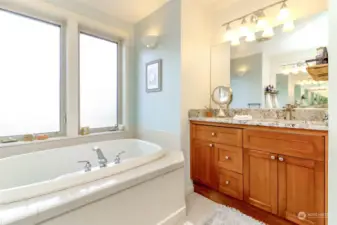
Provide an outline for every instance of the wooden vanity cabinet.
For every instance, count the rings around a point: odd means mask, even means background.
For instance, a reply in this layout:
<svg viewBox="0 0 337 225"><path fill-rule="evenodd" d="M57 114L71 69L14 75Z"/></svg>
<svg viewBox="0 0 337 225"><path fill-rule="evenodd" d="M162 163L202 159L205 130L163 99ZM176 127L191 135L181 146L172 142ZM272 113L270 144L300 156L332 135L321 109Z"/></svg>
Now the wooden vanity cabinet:
<svg viewBox="0 0 337 225"><path fill-rule="evenodd" d="M277 155L271 153L255 150L249 149L245 149L244 152L244 200L248 203L266 211L274 214L278 214L278 195L277 178L278 174L277 167Z"/></svg>
<svg viewBox="0 0 337 225"><path fill-rule="evenodd" d="M324 225L324 220L325 205L324 198L324 162L311 160L288 156L282 156L279 157L278 166L278 215L295 223L303 225L311 224ZM304 217L300 219L298 217L300 212L305 212Z"/></svg>
<svg viewBox="0 0 337 225"><path fill-rule="evenodd" d="M201 124L191 122L191 178L197 184L202 184L216 191L240 200L280 218L302 225L325 225L324 214L326 210L325 185L326 169L325 157L327 132L320 132L275 128L271 129L267 128L235 125Z"/></svg>
<svg viewBox="0 0 337 225"><path fill-rule="evenodd" d="M192 141L193 148L192 148L190 153L191 161L191 176L192 180L196 181L216 190L218 189L218 172L216 158L217 153L215 151L214 144L208 141L200 140L197 139Z"/></svg>

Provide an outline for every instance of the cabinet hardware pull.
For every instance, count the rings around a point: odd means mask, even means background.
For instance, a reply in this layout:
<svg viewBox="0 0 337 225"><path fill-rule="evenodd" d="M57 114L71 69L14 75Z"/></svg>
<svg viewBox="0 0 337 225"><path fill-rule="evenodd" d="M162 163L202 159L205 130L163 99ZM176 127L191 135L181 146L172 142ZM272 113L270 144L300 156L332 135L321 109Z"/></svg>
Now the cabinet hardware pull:
<svg viewBox="0 0 337 225"><path fill-rule="evenodd" d="M210 134L213 136L217 135L213 132Z"/></svg>
<svg viewBox="0 0 337 225"><path fill-rule="evenodd" d="M273 154L271 157L272 160L275 160L276 158Z"/></svg>
<svg viewBox="0 0 337 225"><path fill-rule="evenodd" d="M225 184L228 185L230 184L230 181L226 181Z"/></svg>
<svg viewBox="0 0 337 225"><path fill-rule="evenodd" d="M213 144L209 144L210 147L213 147Z"/></svg>
<svg viewBox="0 0 337 225"><path fill-rule="evenodd" d="M231 158L229 156L225 156L225 159L228 160Z"/></svg>
<svg viewBox="0 0 337 225"><path fill-rule="evenodd" d="M281 155L279 158L279 161L283 162L284 160L284 159Z"/></svg>

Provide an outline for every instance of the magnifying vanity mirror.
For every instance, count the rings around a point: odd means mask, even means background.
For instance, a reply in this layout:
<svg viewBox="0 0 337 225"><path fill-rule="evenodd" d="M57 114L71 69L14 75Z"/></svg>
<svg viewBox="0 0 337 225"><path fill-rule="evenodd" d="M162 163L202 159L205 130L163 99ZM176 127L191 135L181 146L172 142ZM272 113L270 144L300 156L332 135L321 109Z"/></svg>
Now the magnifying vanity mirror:
<svg viewBox="0 0 337 225"><path fill-rule="evenodd" d="M215 88L212 94L212 99L215 104L219 105L219 111L217 115L217 117L225 117L225 114L224 109L227 109L229 105L232 101L232 89L229 87L221 86L219 86Z"/></svg>

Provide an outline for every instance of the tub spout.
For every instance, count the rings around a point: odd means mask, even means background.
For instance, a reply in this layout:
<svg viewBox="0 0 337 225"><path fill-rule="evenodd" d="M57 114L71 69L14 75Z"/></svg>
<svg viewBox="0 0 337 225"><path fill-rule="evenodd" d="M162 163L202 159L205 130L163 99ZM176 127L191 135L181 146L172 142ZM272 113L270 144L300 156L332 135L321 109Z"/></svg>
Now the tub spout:
<svg viewBox="0 0 337 225"><path fill-rule="evenodd" d="M105 167L107 166L107 162L108 162L107 158L105 157L103 153L99 147L94 147L93 150L94 151L96 152L98 159L98 163L100 167L100 168Z"/></svg>

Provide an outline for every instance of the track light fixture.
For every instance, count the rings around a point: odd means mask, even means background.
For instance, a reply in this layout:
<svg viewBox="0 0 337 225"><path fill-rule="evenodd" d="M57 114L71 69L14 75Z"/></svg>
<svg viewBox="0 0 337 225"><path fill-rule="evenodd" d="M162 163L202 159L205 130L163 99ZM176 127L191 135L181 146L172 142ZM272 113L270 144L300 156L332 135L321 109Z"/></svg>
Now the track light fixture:
<svg viewBox="0 0 337 225"><path fill-rule="evenodd" d="M274 32L273 27L269 23L266 16L265 11L268 9L281 4L279 15L278 13L277 19L283 23L283 32L288 32L292 31L295 27L294 22L290 17L290 12L286 2L289 0L283 0L274 3L243 16L232 20L222 25L226 28L225 40L231 42L231 44L235 46L240 44L240 37L245 37L245 41L250 42L255 41L256 37L255 32L259 32L262 31L262 37L267 38L274 36ZM241 21L239 32L234 32L231 28L231 24L238 21ZM250 24L248 24L247 19L249 20Z"/></svg>

